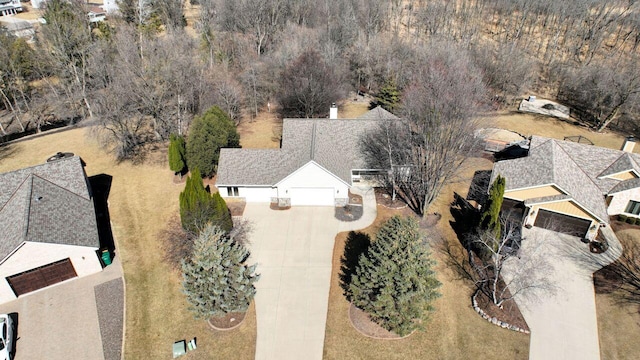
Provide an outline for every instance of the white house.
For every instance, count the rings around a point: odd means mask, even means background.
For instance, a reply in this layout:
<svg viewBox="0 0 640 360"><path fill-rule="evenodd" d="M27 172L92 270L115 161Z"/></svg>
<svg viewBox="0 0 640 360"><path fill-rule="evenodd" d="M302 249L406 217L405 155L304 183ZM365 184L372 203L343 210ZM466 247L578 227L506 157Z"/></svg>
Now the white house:
<svg viewBox="0 0 640 360"><path fill-rule="evenodd" d="M0 242L0 303L6 302L31 292L63 281L96 273L103 269L97 253L100 245L93 199L82 161L79 157L74 156L11 172L0 174Z"/></svg>
<svg viewBox="0 0 640 360"><path fill-rule="evenodd" d="M376 170L367 169L360 153L359 142L365 131L376 128L380 121L398 120L396 116L379 107L356 119L284 119L283 125L282 144L281 149L221 149L216 185L222 197L240 197L249 202L276 202L281 206L313 205L318 206L344 206L348 201L349 188L355 183L363 182L369 173ZM333 117L337 117L336 111L332 110Z"/></svg>
<svg viewBox="0 0 640 360"><path fill-rule="evenodd" d="M626 140L621 151L573 142L534 136L530 141L528 155L520 158L495 162L491 179L500 175L506 178L505 201L509 206L518 205L525 210L524 219L525 226L537 226L569 233L577 236L593 239L597 234L599 226L609 223L609 216L624 214L629 217L640 218L640 155L632 153L635 141L630 137Z"/></svg>

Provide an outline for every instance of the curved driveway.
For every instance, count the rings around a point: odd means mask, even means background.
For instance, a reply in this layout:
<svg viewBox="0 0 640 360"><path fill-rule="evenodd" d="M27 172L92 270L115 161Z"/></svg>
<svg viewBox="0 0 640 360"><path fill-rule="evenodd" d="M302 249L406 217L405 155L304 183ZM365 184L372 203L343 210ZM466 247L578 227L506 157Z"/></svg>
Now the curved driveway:
<svg viewBox="0 0 640 360"><path fill-rule="evenodd" d="M592 274L618 257L621 251L620 243L609 227L603 228L611 248L602 255L591 254L588 250L588 246L575 237L535 227L531 229L523 229L522 259L514 262L505 267L504 274L507 281L511 279L509 275L514 272L513 266L519 266L518 261L525 261L527 254L542 250L545 259L540 261L536 270L546 272L553 291L543 291L535 297L516 296L515 299L531 331L529 360L565 360L569 359L590 360L600 359L599 343L595 299Z"/></svg>
<svg viewBox="0 0 640 360"><path fill-rule="evenodd" d="M369 225L375 220L376 214L375 196L372 189L362 190L364 211L362 218L351 223L341 222L334 218L334 207L296 207L283 211L270 210L269 204L247 204L243 216L252 222L253 228L250 240L251 257L249 261L258 264L257 272L262 276L256 285L257 333L256 360L275 359L281 360L290 359L322 359L334 242L337 232L360 229ZM352 192L360 192L352 188Z"/></svg>

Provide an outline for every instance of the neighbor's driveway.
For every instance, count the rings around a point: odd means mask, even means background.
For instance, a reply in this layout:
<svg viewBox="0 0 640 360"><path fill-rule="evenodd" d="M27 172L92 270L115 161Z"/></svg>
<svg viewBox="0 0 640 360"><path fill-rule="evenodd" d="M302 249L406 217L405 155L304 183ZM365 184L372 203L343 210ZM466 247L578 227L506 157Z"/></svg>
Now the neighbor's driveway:
<svg viewBox="0 0 640 360"><path fill-rule="evenodd" d="M371 189L363 195L365 210L361 220L349 223L342 223L334 218L334 207L293 207L288 210L278 211L270 209L268 204L247 204L243 216L251 221L254 229L250 242L251 257L250 262L258 264L257 271L262 277L256 284L257 333L256 360L275 359L306 359L310 360L322 359L332 264L332 256L335 237L338 232L365 227L372 223L376 215L375 198Z"/></svg>
<svg viewBox="0 0 640 360"><path fill-rule="evenodd" d="M603 261L602 257L610 258L620 251L620 245L612 231L613 240L609 240L611 248L605 254L597 255L589 253L587 245L580 242L579 238L557 233L552 231L535 227L528 230L523 228L523 252L540 250L544 252L547 263L540 263L541 271L548 267L549 271L549 279L554 289L554 293L543 292L536 298L516 297L516 301L531 330L529 359L535 360L574 359L587 360L600 358L598 331L592 274L608 261ZM505 268L505 279L510 280L509 271ZM593 261L594 257L601 257L599 261Z"/></svg>
<svg viewBox="0 0 640 360"><path fill-rule="evenodd" d="M54 360L82 359L87 360L120 360L122 347L123 317L122 269L117 257L112 264L99 273L67 281L21 297L13 301L0 305L0 313L17 313L18 317L15 360L43 359ZM97 304L102 304L99 311Z"/></svg>

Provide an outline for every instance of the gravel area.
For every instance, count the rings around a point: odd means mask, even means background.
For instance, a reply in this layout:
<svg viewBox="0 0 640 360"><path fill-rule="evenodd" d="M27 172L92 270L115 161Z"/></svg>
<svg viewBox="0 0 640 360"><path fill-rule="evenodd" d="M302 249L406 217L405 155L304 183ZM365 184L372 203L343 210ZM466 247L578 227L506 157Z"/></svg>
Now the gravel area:
<svg viewBox="0 0 640 360"><path fill-rule="evenodd" d="M103 351L105 360L122 360L123 331L124 309L124 291L122 278L118 278L98 285L97 284L94 288L96 302L101 336L102 337Z"/></svg>

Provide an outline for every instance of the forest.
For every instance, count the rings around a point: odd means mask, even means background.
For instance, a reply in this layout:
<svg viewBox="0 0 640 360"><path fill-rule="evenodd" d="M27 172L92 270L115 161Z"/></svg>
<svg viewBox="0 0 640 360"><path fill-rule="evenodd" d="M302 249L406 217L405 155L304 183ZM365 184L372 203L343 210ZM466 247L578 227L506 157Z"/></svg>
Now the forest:
<svg viewBox="0 0 640 360"><path fill-rule="evenodd" d="M420 90L433 95L434 102L453 102L451 108L478 113L514 107L515 102L531 92L570 105L575 119L599 132L610 127L639 135L637 115L640 111L640 70L637 59L640 42L640 3L630 0L575 0L569 1L485 0L190 0L120 0L120 14L110 14L106 22L90 24L86 4L75 0L49 0L41 11L43 20L32 41L15 37L5 30L0 30L0 135L36 130L53 123L92 125L93 133L120 160L136 158L152 143L167 140L171 134L187 133L191 120L216 104L236 122L249 121L269 104L274 104L283 117L327 117L330 105L354 92L371 94L383 107L396 112L402 98ZM454 85L442 79L456 79Z"/></svg>

